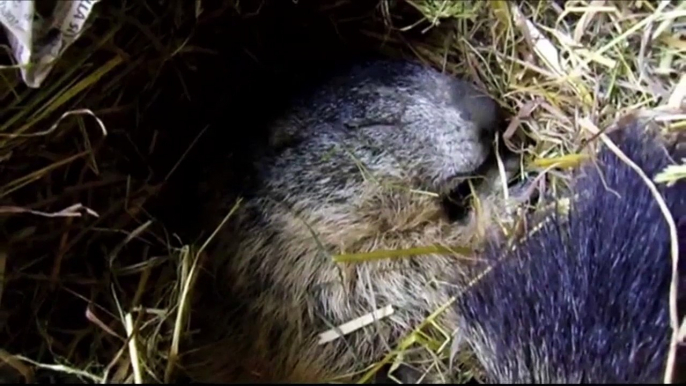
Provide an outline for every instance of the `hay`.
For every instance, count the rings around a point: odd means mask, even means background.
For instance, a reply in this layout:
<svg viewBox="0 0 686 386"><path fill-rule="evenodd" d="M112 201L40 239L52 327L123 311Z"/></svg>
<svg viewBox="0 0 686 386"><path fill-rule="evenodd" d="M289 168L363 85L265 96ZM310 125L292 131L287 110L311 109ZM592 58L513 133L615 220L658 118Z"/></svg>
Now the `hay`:
<svg viewBox="0 0 686 386"><path fill-rule="evenodd" d="M165 2L101 2L94 26L69 49L41 89L31 91L21 84L15 68L2 68L0 139L0 229L4 239L0 252L0 318L3 368L29 379L42 367L90 381L151 382L174 381L180 341L189 335L188 305L181 300L192 287L198 248L208 239L180 226L196 222L190 189L201 163L192 156L208 124L217 119L217 110L238 111L237 103L254 84L263 83L270 90L266 74L281 74L322 58L343 58L352 47L420 60L473 81L490 91L514 117L505 135L508 140L520 135L530 140L520 149L526 157L525 169L548 173L548 190L564 183L565 169L584 161L595 138L582 125L586 120L601 128L610 127L619 117L637 110L663 124L666 130L683 130L686 125L682 99L686 93L686 2L627 1L505 2L419 0L362 2L347 0L305 1L234 1L212 2L173 0ZM395 361L408 346L423 345L445 357L447 337L417 333L406 339L386 361ZM467 380L473 370L467 358L458 360L463 371L457 381ZM664 182L684 177L683 167L666 171ZM229 140L218 144L231 154ZM225 99L215 100L215 93L225 94Z"/></svg>

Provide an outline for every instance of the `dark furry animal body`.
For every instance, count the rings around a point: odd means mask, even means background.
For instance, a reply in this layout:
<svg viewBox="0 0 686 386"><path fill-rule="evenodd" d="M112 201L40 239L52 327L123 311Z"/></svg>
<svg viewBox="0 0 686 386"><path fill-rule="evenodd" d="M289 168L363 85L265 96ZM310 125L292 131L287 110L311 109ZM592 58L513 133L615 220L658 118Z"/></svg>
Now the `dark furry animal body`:
<svg viewBox="0 0 686 386"><path fill-rule="evenodd" d="M671 333L668 303L668 294L671 277L670 238L667 223L647 185L638 174L605 147L599 154L597 165L588 165L573 185L574 198L568 217L555 216L510 252L494 246L484 256L484 267L495 264L493 270L457 300L456 313L462 318L458 338L472 348L483 365L489 382L499 383L662 383ZM668 165L686 156L684 142L664 143L638 121L629 119L618 131L611 133L614 141L651 179ZM682 180L670 187L658 184L678 230L681 272L686 265L686 182ZM683 294L679 297L680 321L683 316L684 298ZM681 295L686 289L686 281L681 277L679 285Z"/></svg>

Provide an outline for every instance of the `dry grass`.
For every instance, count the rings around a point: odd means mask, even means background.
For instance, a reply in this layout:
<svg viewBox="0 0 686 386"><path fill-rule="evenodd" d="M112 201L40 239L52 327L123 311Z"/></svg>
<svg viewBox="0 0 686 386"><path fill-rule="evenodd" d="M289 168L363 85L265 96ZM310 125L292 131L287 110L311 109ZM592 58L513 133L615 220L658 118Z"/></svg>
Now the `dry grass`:
<svg viewBox="0 0 686 386"><path fill-rule="evenodd" d="M683 98L686 94L686 1L597 1L538 2L409 0L396 2L383 0L365 7L347 0L307 1L228 1L213 3L174 0L164 3L110 1L98 5L99 16L93 28L69 50L40 90L25 89L13 68L2 68L0 143L0 231L5 241L0 252L0 320L3 366L30 380L36 369L47 368L96 382L161 382L174 380L181 341L190 333L187 296L192 287L199 248L209 237L194 238L179 225L195 221L183 212L194 208L180 192L191 187L169 182L176 176L200 168L187 158L213 118L213 93L228 95L223 108L240 98L242 90L262 73L296 66L338 50L333 38L394 56L414 57L484 86L515 116L505 137L524 136L531 140L520 150L525 156L524 169L547 174L546 190L564 186L565 170L587 158L594 135L586 127L608 128L622 115L634 111L663 123L665 130L684 130L686 123ZM425 325L405 339L385 362L401 361L404 350L423 346L440 357L447 356L449 335L428 318ZM667 170L657 181L664 184L685 176L684 165ZM469 378L473 369L465 356L461 381ZM311 31L326 28L319 39ZM198 3L204 8L197 17Z"/></svg>

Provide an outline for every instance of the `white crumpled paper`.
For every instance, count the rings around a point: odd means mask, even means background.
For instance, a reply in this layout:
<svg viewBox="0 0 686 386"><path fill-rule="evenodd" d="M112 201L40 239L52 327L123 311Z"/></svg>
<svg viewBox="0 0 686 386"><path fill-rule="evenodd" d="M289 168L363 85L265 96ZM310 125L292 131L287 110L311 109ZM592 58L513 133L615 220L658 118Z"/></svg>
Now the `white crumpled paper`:
<svg viewBox="0 0 686 386"><path fill-rule="evenodd" d="M37 13L35 7L36 0L0 0L0 21L6 32L15 60L20 66L21 75L25 84L32 88L38 88L45 79L53 67L55 61L83 32L93 7L100 0L56 0L52 14L44 18Z"/></svg>

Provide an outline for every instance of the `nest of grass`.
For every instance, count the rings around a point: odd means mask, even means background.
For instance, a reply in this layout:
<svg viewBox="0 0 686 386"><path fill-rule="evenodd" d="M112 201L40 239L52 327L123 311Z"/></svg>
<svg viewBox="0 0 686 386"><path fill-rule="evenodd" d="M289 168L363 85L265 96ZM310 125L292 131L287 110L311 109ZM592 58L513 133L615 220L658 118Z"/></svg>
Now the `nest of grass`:
<svg viewBox="0 0 686 386"><path fill-rule="evenodd" d="M626 113L637 111L663 124L666 130L683 130L686 124L682 101L686 92L686 2L645 1L502 1L382 0L363 2L350 0L300 1L239 0L216 2L171 0L166 2L103 1L96 6L93 26L65 53L40 90L26 89L7 55L2 75L0 119L0 275L0 371L31 382L45 370L93 382L178 382L177 366L184 340L192 334L188 301L201 252L213 229L201 231L185 225L198 223L192 191L206 159L197 155L208 124L222 122L222 141L209 141L237 168L240 163L240 141L249 130L230 119L247 106L267 110L269 97L278 94L273 80L317 70L323 61L338 61L365 52L417 59L481 85L506 107L513 117L505 138L525 137L523 169L540 172L539 185L549 190L564 182L565 172L585 158L597 130L606 128ZM384 360L392 364L403 351L420 345L445 358L448 338L441 334L414 333ZM457 382L464 382L478 373L476 365L464 359ZM663 175L665 182L685 175L678 167Z"/></svg>

